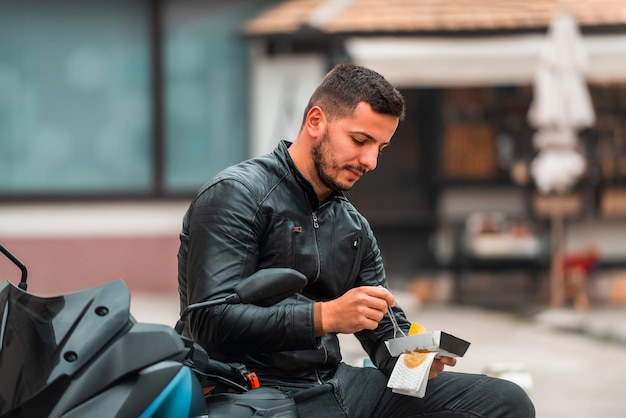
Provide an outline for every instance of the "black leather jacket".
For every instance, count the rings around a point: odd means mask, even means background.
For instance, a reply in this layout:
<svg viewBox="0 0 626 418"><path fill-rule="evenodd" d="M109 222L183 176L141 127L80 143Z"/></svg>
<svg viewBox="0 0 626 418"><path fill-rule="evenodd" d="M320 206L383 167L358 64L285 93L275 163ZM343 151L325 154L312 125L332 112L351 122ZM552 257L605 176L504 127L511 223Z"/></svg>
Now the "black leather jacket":
<svg viewBox="0 0 626 418"><path fill-rule="evenodd" d="M302 272L308 279L308 284L301 292L271 307L259 307L251 305L223 305L193 313L188 321L191 334L209 352L231 361L244 363L258 374L262 381L317 382L331 377L341 358L337 336L331 333L320 338L314 337L313 302L335 299L355 286L387 286L380 252L369 224L341 192L335 193L321 205L312 186L297 170L288 152L289 142L280 143L272 153L240 163L221 172L196 195L184 217L178 256L181 309L188 304L225 296L231 293L234 286L257 270L270 267L290 267ZM361 331L356 335L374 363L387 374L391 373L395 359L389 356L383 342L393 336L393 328L387 314L376 330ZM400 308L393 309L399 322L406 331L409 324Z"/></svg>

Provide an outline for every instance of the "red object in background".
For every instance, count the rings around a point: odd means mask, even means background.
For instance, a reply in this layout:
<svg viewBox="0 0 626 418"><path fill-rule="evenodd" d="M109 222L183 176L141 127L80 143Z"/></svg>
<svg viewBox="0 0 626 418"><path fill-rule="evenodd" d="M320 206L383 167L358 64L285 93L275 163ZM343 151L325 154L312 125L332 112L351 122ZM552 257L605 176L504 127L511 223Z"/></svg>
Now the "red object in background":
<svg viewBox="0 0 626 418"><path fill-rule="evenodd" d="M594 277L597 270L599 255L596 247L593 246L581 251L566 253L562 255L562 259L560 264L563 271L564 286L556 297L557 305L562 305L566 300L571 298L576 310L581 311L587 310L589 305L589 298L587 294L586 282Z"/></svg>
<svg viewBox="0 0 626 418"><path fill-rule="evenodd" d="M570 271L576 269L582 270L587 276L591 276L597 266L599 257L598 252L595 248L592 248L582 251L566 253L563 259L563 266L565 271Z"/></svg>

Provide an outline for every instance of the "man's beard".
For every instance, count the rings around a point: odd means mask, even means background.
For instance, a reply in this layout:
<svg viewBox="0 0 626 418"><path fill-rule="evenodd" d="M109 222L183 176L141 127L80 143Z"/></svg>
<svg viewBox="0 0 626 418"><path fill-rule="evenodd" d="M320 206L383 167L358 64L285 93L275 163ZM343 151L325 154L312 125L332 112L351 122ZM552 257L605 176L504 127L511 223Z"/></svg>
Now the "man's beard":
<svg viewBox="0 0 626 418"><path fill-rule="evenodd" d="M344 184L337 182L333 174L337 175L341 168L333 160L332 148L324 146L329 144L329 134L327 128L317 143L312 147L312 157L314 165L315 174L321 182L323 184L330 189L336 191L346 191L351 189L354 184ZM366 172L366 170L360 167L356 169ZM344 167L348 169L352 167Z"/></svg>

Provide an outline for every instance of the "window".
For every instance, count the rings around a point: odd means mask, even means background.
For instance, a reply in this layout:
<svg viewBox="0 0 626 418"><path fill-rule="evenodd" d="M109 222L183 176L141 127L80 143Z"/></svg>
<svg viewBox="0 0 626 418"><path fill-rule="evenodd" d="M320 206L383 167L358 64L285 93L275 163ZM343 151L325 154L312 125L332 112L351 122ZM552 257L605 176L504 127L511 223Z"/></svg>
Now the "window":
<svg viewBox="0 0 626 418"><path fill-rule="evenodd" d="M527 181L527 174L518 174L519 168L527 172L527 165L531 150L532 138L532 129L525 120L531 97L530 87L511 87L491 88L444 88L443 110L443 127L441 143L441 171L443 180L451 182L476 182L493 183L514 181L521 184Z"/></svg>
<svg viewBox="0 0 626 418"><path fill-rule="evenodd" d="M81 2L65 0L53 2L25 1L0 3L0 127L0 193L14 195L45 194L73 194L101 192L144 191L150 188L151 175L149 61L148 35L145 2L137 2L102 0Z"/></svg>
<svg viewBox="0 0 626 418"><path fill-rule="evenodd" d="M165 126L166 136L165 159L165 187L167 191L196 190L220 170L249 156L249 114L248 109L249 73L248 49L245 41L239 37L238 31L245 21L253 16L263 2L231 1L168 0L165 4L165 75Z"/></svg>
<svg viewBox="0 0 626 418"><path fill-rule="evenodd" d="M237 34L244 22L273 1L237 0L230 1L202 0L127 1L123 0L60 0L53 2L25 0L17 2L0 2L0 198L62 197L167 196L193 193L212 176L225 167L249 156L249 66L247 42Z"/></svg>

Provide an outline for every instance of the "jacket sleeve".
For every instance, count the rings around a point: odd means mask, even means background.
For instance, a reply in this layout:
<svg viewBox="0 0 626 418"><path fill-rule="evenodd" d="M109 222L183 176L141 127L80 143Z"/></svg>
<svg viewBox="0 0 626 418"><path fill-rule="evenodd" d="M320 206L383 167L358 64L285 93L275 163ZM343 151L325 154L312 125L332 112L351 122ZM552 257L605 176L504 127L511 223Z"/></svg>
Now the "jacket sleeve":
<svg viewBox="0 0 626 418"><path fill-rule="evenodd" d="M383 317L376 329L372 330L364 330L355 334L362 346L378 369L382 371L389 377L398 358L392 357L389 353L384 342L394 337L395 334L401 335L399 330L395 330L388 314ZM386 278L381 255L377 242L369 225L365 221L368 232L369 247L362 261L357 286L382 286L390 290ZM400 306L397 304L391 309L400 328L407 334L410 327L410 323L407 319L404 312Z"/></svg>
<svg viewBox="0 0 626 418"><path fill-rule="evenodd" d="M187 276L188 304L226 296L232 293L235 285L256 271L258 265L259 247L263 234L265 218L259 211L258 198L240 181L230 179L215 182L199 194L192 203L184 221L183 230L188 241ZM260 307L252 305L222 305L193 312L190 316L189 323L192 337L210 352L232 353L239 352L265 352L314 348L316 344L313 323L313 302L299 295L295 295L272 307Z"/></svg>

